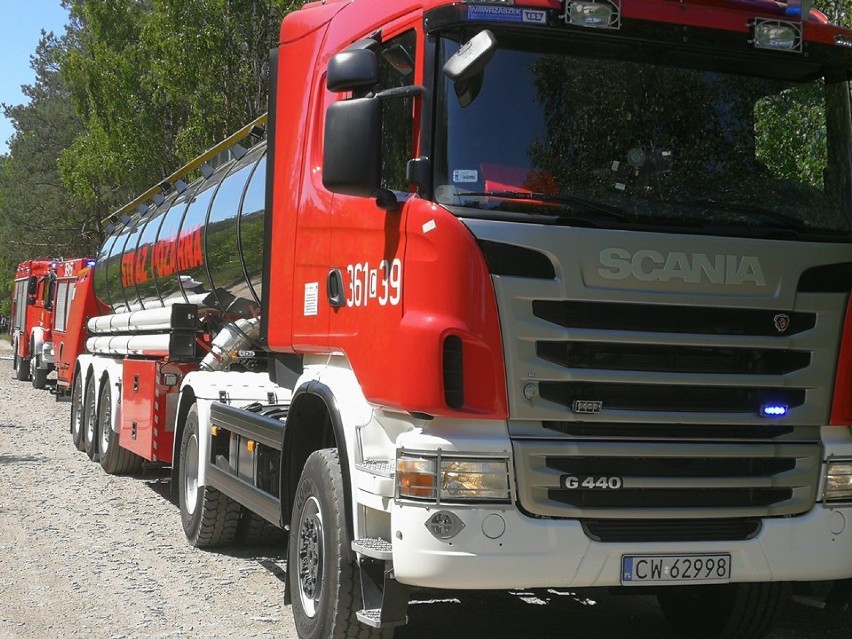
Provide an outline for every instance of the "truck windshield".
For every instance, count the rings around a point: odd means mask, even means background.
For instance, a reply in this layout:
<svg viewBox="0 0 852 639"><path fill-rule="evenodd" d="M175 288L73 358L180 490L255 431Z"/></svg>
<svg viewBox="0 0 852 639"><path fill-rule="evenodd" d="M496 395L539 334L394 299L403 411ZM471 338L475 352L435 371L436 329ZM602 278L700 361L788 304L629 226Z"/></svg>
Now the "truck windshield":
<svg viewBox="0 0 852 639"><path fill-rule="evenodd" d="M792 233L805 239L840 239L852 236L849 195L849 129L833 122L845 122L843 88L817 80L807 84L629 60L601 59L551 51L538 52L502 46L486 68L481 87L467 106L460 105L452 82L444 77L439 84L435 163L435 199L442 204L476 210L461 213L496 218L528 214L523 220L614 227L659 226L741 235ZM459 49L455 41L441 40L444 62Z"/></svg>

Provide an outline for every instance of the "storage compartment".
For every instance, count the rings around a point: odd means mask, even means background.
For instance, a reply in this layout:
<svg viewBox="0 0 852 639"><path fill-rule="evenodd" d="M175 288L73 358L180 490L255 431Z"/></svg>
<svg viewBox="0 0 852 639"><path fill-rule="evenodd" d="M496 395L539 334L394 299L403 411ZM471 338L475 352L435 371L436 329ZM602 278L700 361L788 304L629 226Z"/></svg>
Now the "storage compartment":
<svg viewBox="0 0 852 639"><path fill-rule="evenodd" d="M157 360L134 360L126 359L123 364L122 397L120 439L120 445L147 460L170 464L172 460L175 416L180 385L184 375L195 368L192 364L179 364Z"/></svg>

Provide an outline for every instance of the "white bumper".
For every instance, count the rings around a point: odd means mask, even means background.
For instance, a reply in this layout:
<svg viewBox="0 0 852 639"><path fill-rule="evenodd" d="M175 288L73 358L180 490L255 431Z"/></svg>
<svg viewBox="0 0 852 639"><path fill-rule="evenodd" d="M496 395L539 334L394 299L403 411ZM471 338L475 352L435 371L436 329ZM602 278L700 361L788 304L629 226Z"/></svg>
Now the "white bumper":
<svg viewBox="0 0 852 639"><path fill-rule="evenodd" d="M578 521L531 519L513 509L501 511L490 509L451 509L465 524L458 536L448 541L437 540L427 529L425 522L436 510L451 510L443 507L424 508L396 503L392 509L393 560L397 581L417 586L453 589L501 589L561 586L588 587L619 585L622 555L655 554L731 553L733 582L829 580L852 577L852 507L826 508L819 505L801 517L764 520L761 531L753 540L732 542L644 543L600 543L589 540ZM501 517L506 529L500 537L490 538L502 525L495 517Z"/></svg>

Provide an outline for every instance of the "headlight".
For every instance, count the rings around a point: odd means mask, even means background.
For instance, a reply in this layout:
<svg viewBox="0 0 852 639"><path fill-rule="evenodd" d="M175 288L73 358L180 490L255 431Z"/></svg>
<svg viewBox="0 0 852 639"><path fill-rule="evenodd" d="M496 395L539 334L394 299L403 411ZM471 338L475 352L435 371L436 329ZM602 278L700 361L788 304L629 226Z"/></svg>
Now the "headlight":
<svg viewBox="0 0 852 639"><path fill-rule="evenodd" d="M831 461L827 463L825 480L824 497L825 501L844 501L852 500L852 461Z"/></svg>
<svg viewBox="0 0 852 639"><path fill-rule="evenodd" d="M509 468L508 459L443 457L425 455L411 456L404 454L397 459L397 480L400 497L436 500L437 502L452 501L508 501L510 497Z"/></svg>

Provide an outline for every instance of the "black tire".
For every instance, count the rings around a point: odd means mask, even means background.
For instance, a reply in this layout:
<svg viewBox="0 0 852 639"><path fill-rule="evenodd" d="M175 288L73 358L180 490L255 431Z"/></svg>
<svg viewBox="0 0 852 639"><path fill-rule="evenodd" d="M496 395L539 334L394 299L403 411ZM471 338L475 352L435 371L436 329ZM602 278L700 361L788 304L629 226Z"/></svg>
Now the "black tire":
<svg viewBox="0 0 852 639"><path fill-rule="evenodd" d="M360 623L355 614L361 607L359 575L346 524L344 489L338 454L335 449L322 449L311 454L305 464L298 484L292 516L288 549L287 576L292 597L292 608L296 629L300 639L335 639L349 637L368 639L393 637L393 628L376 629Z"/></svg>
<svg viewBox="0 0 852 639"><path fill-rule="evenodd" d="M179 484L179 501L182 525L187 539L191 545L201 548L221 547L233 544L236 540L241 514L241 505L211 486L198 486L198 471L202 461L199 455L199 442L200 434L197 405L193 405L188 412L181 441L178 476Z"/></svg>
<svg viewBox="0 0 852 639"><path fill-rule="evenodd" d="M80 451L85 451L84 429L83 425L84 421L84 413L82 373L77 371L72 389L70 419L70 429L72 436L72 441L76 449Z"/></svg>
<svg viewBox="0 0 852 639"><path fill-rule="evenodd" d="M95 379L90 379L86 385L83 406L83 434L84 450L92 461L98 461L98 452L97 447L98 435L97 431L96 388L97 383Z"/></svg>
<svg viewBox="0 0 852 639"><path fill-rule="evenodd" d="M237 536L238 541L247 546L272 546L282 544L285 538L285 534L283 530L272 524L256 514L244 508L242 514L239 524Z"/></svg>
<svg viewBox="0 0 852 639"><path fill-rule="evenodd" d="M35 355L31 360L31 379L33 388L40 390L45 388L49 370L41 367L41 358Z"/></svg>
<svg viewBox="0 0 852 639"><path fill-rule="evenodd" d="M16 360L16 377L18 381L29 381L30 377L30 357L22 357L18 356Z"/></svg>
<svg viewBox="0 0 852 639"><path fill-rule="evenodd" d="M769 631L791 596L789 584L767 582L697 586L670 587L659 593L657 597L665 617L682 639L757 639L764 636Z"/></svg>
<svg viewBox="0 0 852 639"><path fill-rule="evenodd" d="M106 474L117 475L139 472L142 464L142 458L130 451L121 447L119 443L120 436L112 429L112 415L111 388L109 383L105 383L101 391L97 421L98 433L98 445L99 461Z"/></svg>

